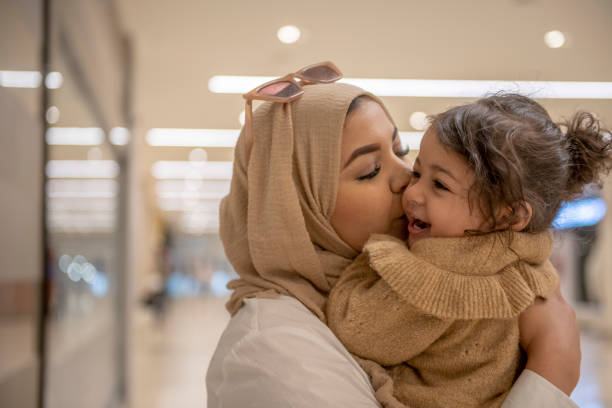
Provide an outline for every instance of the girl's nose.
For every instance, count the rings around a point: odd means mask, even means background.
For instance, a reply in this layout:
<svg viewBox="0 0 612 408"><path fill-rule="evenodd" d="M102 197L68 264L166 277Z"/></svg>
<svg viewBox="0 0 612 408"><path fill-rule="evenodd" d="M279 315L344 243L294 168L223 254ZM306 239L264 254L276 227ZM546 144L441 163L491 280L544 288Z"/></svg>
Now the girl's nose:
<svg viewBox="0 0 612 408"><path fill-rule="evenodd" d="M407 186L403 193L402 198L402 206L405 211L410 208L419 205L423 205L424 199L421 189L421 184L418 179Z"/></svg>

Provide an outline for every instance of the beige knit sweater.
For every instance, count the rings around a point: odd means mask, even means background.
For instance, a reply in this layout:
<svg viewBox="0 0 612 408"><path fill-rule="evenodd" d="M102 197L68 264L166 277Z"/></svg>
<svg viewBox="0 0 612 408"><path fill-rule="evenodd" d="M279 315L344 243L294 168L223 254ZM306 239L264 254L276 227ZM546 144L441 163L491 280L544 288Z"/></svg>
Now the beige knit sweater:
<svg viewBox="0 0 612 408"><path fill-rule="evenodd" d="M508 248L507 234L495 233L481 236L458 238L433 238L417 241L409 251L403 242L387 236L375 236L366 244L364 251L342 275L332 291L327 306L328 324L370 376L378 400L386 407L471 407L500 406L522 367L522 355L519 344L518 315L532 303L536 296L546 297L556 288L558 277L548 258L552 250L552 239L549 232L538 234L515 233Z"/></svg>

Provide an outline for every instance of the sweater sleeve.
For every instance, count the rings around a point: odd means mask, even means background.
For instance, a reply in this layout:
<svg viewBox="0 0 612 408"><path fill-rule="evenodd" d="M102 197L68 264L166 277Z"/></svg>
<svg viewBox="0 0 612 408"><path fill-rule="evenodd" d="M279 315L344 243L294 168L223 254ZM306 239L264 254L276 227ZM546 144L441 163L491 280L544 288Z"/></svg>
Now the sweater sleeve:
<svg viewBox="0 0 612 408"><path fill-rule="evenodd" d="M453 321L441 319L423 313L406 302L368 265L368 255L364 253L359 256L352 265L345 270L331 292L327 306L328 325L349 351L357 356L374 361L382 365L395 365L406 361L423 351L446 331Z"/></svg>

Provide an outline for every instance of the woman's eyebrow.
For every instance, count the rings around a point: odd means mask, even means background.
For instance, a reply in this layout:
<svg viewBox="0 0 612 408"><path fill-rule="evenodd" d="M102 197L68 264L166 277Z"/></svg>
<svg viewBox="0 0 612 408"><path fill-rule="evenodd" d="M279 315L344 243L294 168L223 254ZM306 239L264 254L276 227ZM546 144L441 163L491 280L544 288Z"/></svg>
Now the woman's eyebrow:
<svg viewBox="0 0 612 408"><path fill-rule="evenodd" d="M372 144L363 146L356 149L353 152L343 167L344 168L345 168L353 161L358 157L372 152L380 150L380 144L376 143L377 144Z"/></svg>

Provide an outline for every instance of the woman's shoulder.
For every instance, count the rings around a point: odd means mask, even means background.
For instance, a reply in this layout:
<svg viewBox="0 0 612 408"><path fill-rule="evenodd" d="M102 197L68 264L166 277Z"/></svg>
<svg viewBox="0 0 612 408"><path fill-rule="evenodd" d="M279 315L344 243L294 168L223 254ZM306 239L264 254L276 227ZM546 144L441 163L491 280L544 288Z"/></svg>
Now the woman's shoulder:
<svg viewBox="0 0 612 408"><path fill-rule="evenodd" d="M322 322L300 302L295 298L287 296L281 296L277 298L257 298L245 299L242 307L230 320L219 342L219 346L234 348L243 347L248 343L253 344L273 343L278 346L292 347L300 343L309 343L321 345L326 345L330 348L350 358L350 354L346 351L339 341L326 325Z"/></svg>
<svg viewBox="0 0 612 408"><path fill-rule="evenodd" d="M208 369L207 378L208 402L211 407L222 405L220 401L229 406L244 406L240 396L249 396L250 400L274 405L274 401L291 401L297 406L302 406L299 402L315 399L327 406L338 406L329 403L335 399L340 406L359 401L358 406L377 406L368 378L350 354L328 328L296 299L284 296L276 299L246 299L243 307L230 321L219 342ZM318 389L315 395L313 389Z"/></svg>

